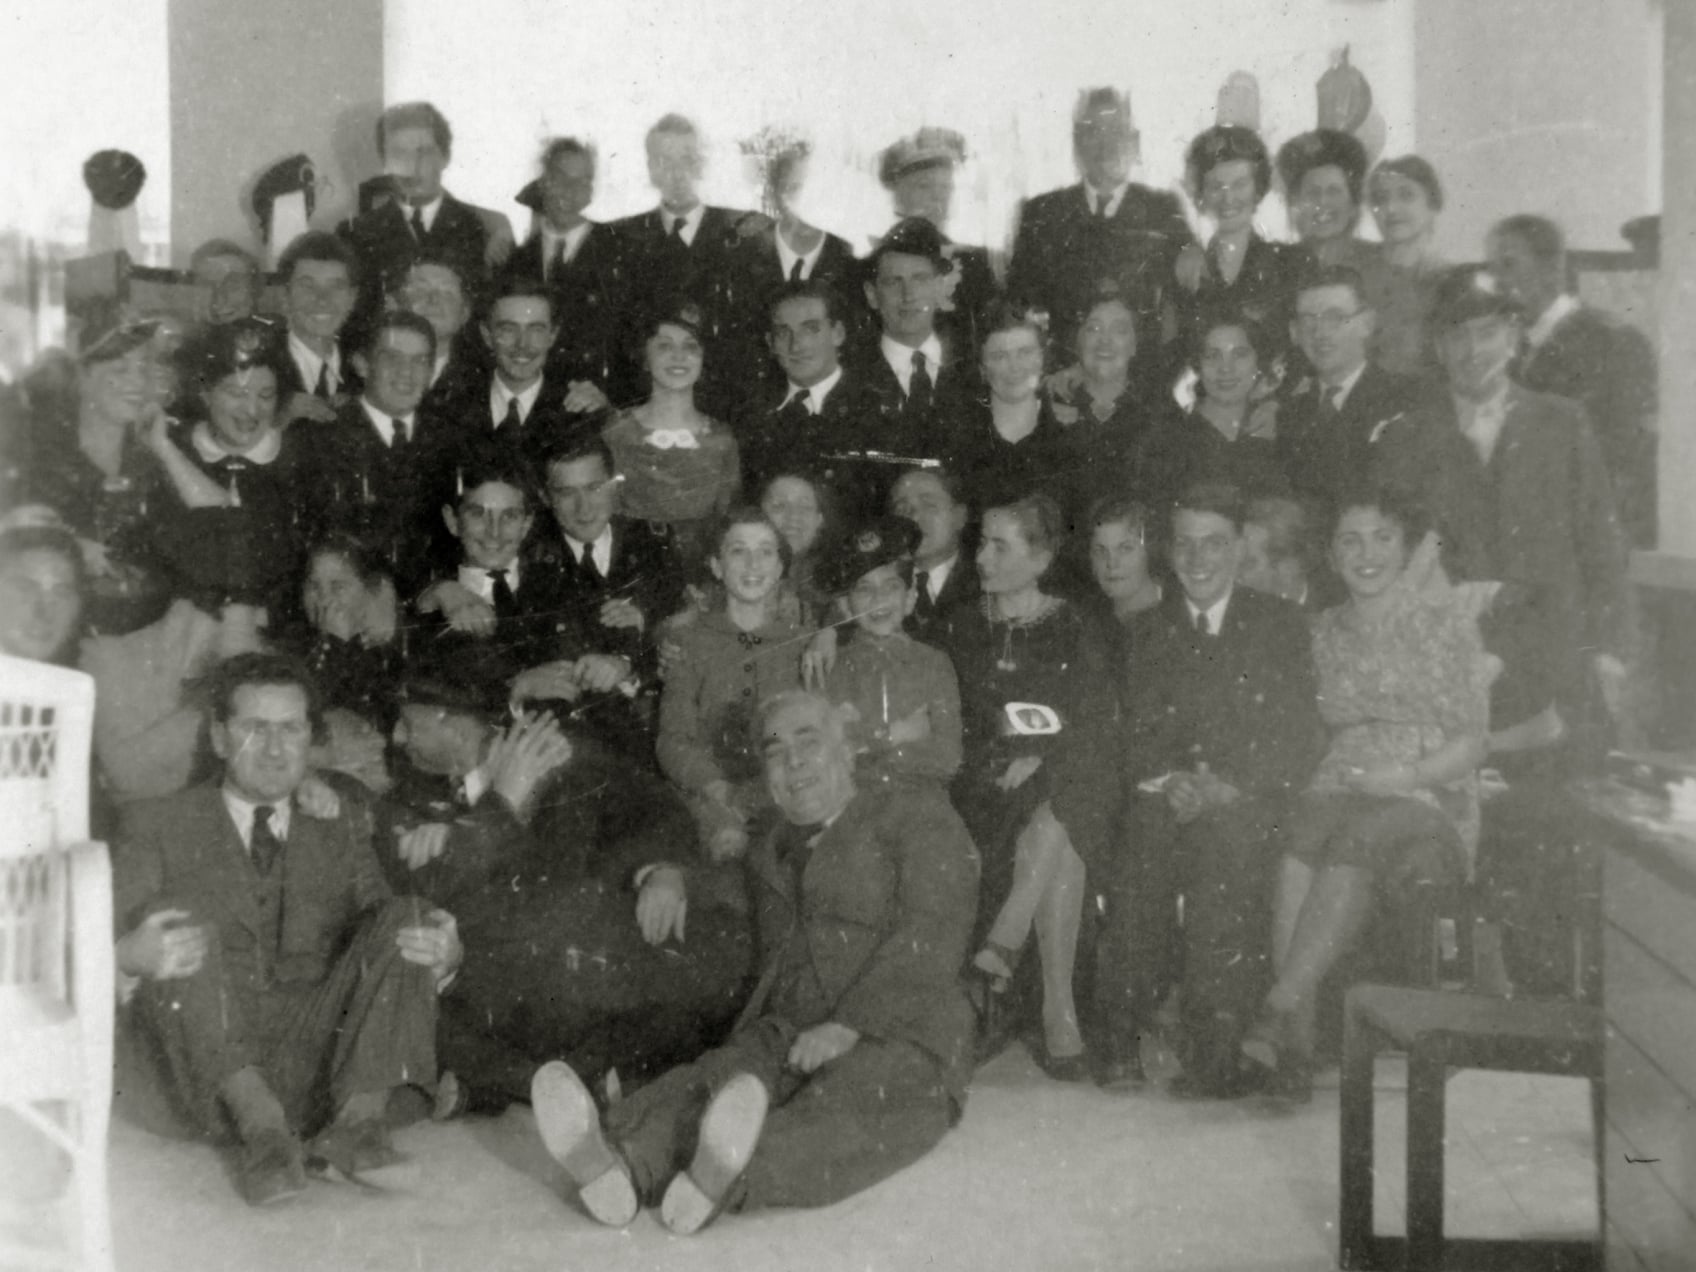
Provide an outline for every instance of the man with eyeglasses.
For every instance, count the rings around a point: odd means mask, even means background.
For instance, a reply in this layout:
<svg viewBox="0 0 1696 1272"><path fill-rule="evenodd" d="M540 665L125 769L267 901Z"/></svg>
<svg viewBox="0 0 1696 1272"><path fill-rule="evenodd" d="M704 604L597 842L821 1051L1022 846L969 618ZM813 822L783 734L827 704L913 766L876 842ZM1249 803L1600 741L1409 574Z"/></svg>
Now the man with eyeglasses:
<svg viewBox="0 0 1696 1272"><path fill-rule="evenodd" d="M249 653L227 660L214 676L210 740L224 770L220 779L127 809L113 871L116 961L130 1022L149 1038L177 1107L202 1135L237 1142L237 1185L251 1205L279 1202L304 1191L309 1167L369 1183L400 1162L384 1118L389 1094L403 1084L434 1087L436 995L453 980L463 955L454 916L417 899L392 896L379 870L368 813L303 800L308 750L321 717L315 687L300 664L277 654Z"/></svg>
<svg viewBox="0 0 1696 1272"><path fill-rule="evenodd" d="M1311 369L1279 411L1277 437L1279 457L1293 489L1321 503L1319 520L1323 521L1337 495L1365 478L1370 462L1372 444L1392 420L1408 410L1414 398L1414 385L1367 362L1367 352L1377 317L1364 300L1361 277L1353 267L1338 265L1320 268L1297 289L1291 333Z"/></svg>

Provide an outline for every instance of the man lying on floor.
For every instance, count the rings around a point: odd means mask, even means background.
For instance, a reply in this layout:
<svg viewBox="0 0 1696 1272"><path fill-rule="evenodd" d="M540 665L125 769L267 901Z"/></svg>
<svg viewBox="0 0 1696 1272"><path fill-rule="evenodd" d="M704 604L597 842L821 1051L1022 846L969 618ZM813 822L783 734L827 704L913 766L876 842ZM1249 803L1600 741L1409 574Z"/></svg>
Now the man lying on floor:
<svg viewBox="0 0 1696 1272"><path fill-rule="evenodd" d="M564 1059L596 1087L615 1066L624 1087L654 1075L724 1040L752 986L753 934L740 869L734 864L695 871L696 895L686 923L674 922L666 873L646 871L639 890L632 885L639 868L688 852L696 831L687 806L661 778L632 763L580 723L563 728L548 714L529 715L500 729L505 687L481 688L475 679L425 665L407 677L395 737L399 753L394 787L377 807L384 870L396 890L416 893L456 914L468 956L440 1005L439 1062L453 1077L438 1094L437 1114L500 1111L510 1100L527 1100L534 1071L547 1060Z"/></svg>
<svg viewBox="0 0 1696 1272"><path fill-rule="evenodd" d="M922 789L857 794L842 719L822 696L790 690L764 704L759 721L768 785L782 820L751 847L745 865L765 964L760 982L728 1042L611 1105L603 1126L590 1091L568 1065L552 1062L537 1073L531 1094L542 1140L578 1188L580 1201L593 1217L613 1227L630 1223L642 1203L659 1203L661 1220L676 1233L695 1233L724 1209L830 1205L916 1162L960 1116L971 1065L973 1017L958 980L976 908L978 856L958 816L941 792ZM676 917L682 923L690 870L665 866L653 872L678 889Z"/></svg>
<svg viewBox="0 0 1696 1272"><path fill-rule="evenodd" d="M309 1159L353 1178L397 1162L383 1118L391 1090L402 1084L435 1085L437 993L452 979L463 951L450 913L389 892L372 851L371 820L351 804L321 817L296 804L319 714L315 690L304 668L286 656L250 652L229 659L215 673L210 741L224 768L221 779L128 807L114 856L115 953L133 1024L149 1037L177 1109L204 1135L239 1139L238 1183L250 1203L274 1202L304 1190Z"/></svg>

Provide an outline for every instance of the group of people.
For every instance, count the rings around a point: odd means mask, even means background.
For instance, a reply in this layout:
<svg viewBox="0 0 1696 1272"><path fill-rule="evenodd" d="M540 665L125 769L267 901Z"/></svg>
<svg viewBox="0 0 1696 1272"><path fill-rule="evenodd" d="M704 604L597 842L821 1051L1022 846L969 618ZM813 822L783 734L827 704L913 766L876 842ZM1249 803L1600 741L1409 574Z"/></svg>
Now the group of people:
<svg viewBox="0 0 1696 1272"><path fill-rule="evenodd" d="M25 375L9 394L0 557L0 653L83 665L97 680L97 816L112 843L124 1035L182 1120L237 1145L240 1187L255 1204L298 1194L310 1168L370 1181L398 1159L388 1130L405 1100L441 1119L532 1101L540 1134L594 1218L622 1226L646 1203L680 1233L747 1206L829 1204L928 1152L961 1115L973 1068L1020 1036L1050 1078L1140 1088L1146 1039L1175 1028L1182 1097L1309 1099L1325 984L1416 889L1467 879L1479 851L1479 768L1557 779L1606 740L1631 651L1623 524L1646 525L1654 383L1638 338L1570 295L1559 228L1531 214L1500 222L1477 265L1446 266L1431 247L1443 187L1418 155L1369 165L1352 135L1319 129L1271 153L1251 128L1211 127L1187 151L1189 193L1215 230L1199 243L1177 199L1130 181L1139 143L1124 95L1091 89L1073 116L1080 183L1027 201L1005 274L944 233L959 137L927 128L883 156L898 219L864 259L791 211L805 148L771 160L772 217L703 205L697 130L669 114L647 136L657 209L608 225L588 221L597 156L574 138L549 144L530 188L534 232L513 248L442 187L452 131L429 104L391 106L377 128L393 199L282 251L268 316L254 259L222 241L195 253L206 319L188 330L115 311L90 315L75 353ZM1301 241L1268 243L1253 225L1277 171ZM1356 234L1368 206L1383 241Z"/></svg>

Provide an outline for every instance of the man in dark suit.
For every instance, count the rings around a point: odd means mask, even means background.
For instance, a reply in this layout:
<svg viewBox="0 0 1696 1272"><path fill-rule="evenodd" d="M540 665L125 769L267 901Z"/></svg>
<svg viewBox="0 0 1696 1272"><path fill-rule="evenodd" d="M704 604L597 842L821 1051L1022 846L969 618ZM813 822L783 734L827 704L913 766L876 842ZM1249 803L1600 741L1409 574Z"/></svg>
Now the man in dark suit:
<svg viewBox="0 0 1696 1272"><path fill-rule="evenodd" d="M970 1071L972 1017L958 980L976 904L978 857L959 817L937 790L860 795L854 786L852 749L837 711L817 695L792 690L767 703L759 716L768 784L781 819L746 858L746 877L766 967L730 1041L611 1106L604 1127L587 1089L565 1064L544 1066L532 1089L543 1142L572 1180L591 1215L612 1226L628 1225L642 1202L659 1202L661 1220L676 1233L697 1232L724 1209L829 1205L891 1175L929 1151L959 1116ZM689 876L679 867L659 867L644 880L663 930L681 932L689 901Z"/></svg>
<svg viewBox="0 0 1696 1272"><path fill-rule="evenodd" d="M389 555L401 596L409 596L429 578L433 549L440 547L432 528L452 477L453 430L448 424L419 410L434 365L435 331L418 315L398 311L382 315L357 358L366 378L362 396L344 406L331 421L303 420L292 426L284 441L285 454L298 483L295 499L308 540L331 531L353 533Z"/></svg>
<svg viewBox="0 0 1696 1272"><path fill-rule="evenodd" d="M1387 429L1376 445L1375 466L1378 477L1417 496L1434 518L1443 541L1444 563L1454 577L1525 585L1543 600L1556 665L1550 669L1559 709L1569 728L1582 735L1581 752L1605 751L1610 720L1620 709L1630 638L1625 541L1600 447L1581 406L1571 400L1533 392L1512 382L1508 373L1522 333L1517 302L1483 265L1458 266L1439 282L1431 319L1448 386Z"/></svg>
<svg viewBox="0 0 1696 1272"><path fill-rule="evenodd" d="M467 334L473 303L456 265L446 258L424 256L408 267L398 291L390 298L402 308L426 318L436 333L436 350L431 379L420 408L430 414L451 419L450 412L488 376L489 353L473 333Z"/></svg>
<svg viewBox="0 0 1696 1272"><path fill-rule="evenodd" d="M1653 348L1645 335L1609 314L1580 302L1568 289L1569 274L1564 236L1555 222L1540 216L1518 215L1497 223L1486 239L1491 270L1523 312L1524 340L1511 373L1527 389L1574 399L1584 407L1613 481L1616 507L1634 545L1652 546L1656 530L1656 425L1658 376Z"/></svg>
<svg viewBox="0 0 1696 1272"><path fill-rule="evenodd" d="M962 548L972 511L964 500L963 486L957 474L938 468L908 468L898 478L891 493L890 511L919 525L921 538L914 557L915 606L904 627L916 640L933 645L943 646L952 615L964 606L975 604L981 593L981 583L971 551Z"/></svg>
<svg viewBox="0 0 1696 1272"><path fill-rule="evenodd" d="M344 356L343 340L361 276L357 257L343 241L326 232L310 231L290 242L277 262L277 277L282 289L288 355L278 387L279 417L284 422L303 419L327 424L339 408L358 397L361 388L359 375Z"/></svg>
<svg viewBox="0 0 1696 1272"><path fill-rule="evenodd" d="M847 335L841 294L825 281L807 280L780 284L770 299L766 342L773 362L782 370L783 388L773 391L757 413L745 419L738 436L748 491L760 491L770 477L785 469L814 473L831 487L839 505L850 514L880 509L894 474L889 465L858 457L873 446L880 402L839 360Z"/></svg>
<svg viewBox="0 0 1696 1272"><path fill-rule="evenodd" d="M1321 519L1328 517L1338 495L1365 480L1371 461L1372 443L1414 404L1415 384L1368 363L1367 350L1374 331L1375 314L1365 300L1359 273L1349 266L1329 266L1318 270L1297 289L1291 333L1313 372L1278 409L1276 444L1280 460L1293 490L1318 502Z"/></svg>
<svg viewBox="0 0 1696 1272"><path fill-rule="evenodd" d="M880 329L876 344L861 352L851 365L879 400L878 417L870 423L869 448L889 456L945 461L955 454L973 389L972 366L976 351L955 349L939 335L937 325L953 264L945 254L943 237L927 219L910 218L899 223L872 253L863 289L867 303L877 317Z"/></svg>
<svg viewBox="0 0 1696 1272"><path fill-rule="evenodd" d="M667 114L646 135L648 174L661 199L658 208L610 223L618 256L613 295L619 318L621 366L614 369L613 401L630 403L644 395L645 375L637 356L639 330L647 319L687 298L701 309L706 345L703 378L697 390L697 405L722 419L732 417L740 400L738 374L743 360L736 358L736 322L747 310L737 293L747 285L737 272L744 258L738 250L745 228L757 227L763 221L744 212L703 204L698 189L705 165L696 125L681 115Z"/></svg>
<svg viewBox="0 0 1696 1272"><path fill-rule="evenodd" d="M1079 184L1032 197L1022 207L1007 277L1007 293L1017 301L1044 309L1051 315L1056 341L1068 348L1098 286L1109 279L1129 301L1145 340L1160 329L1156 320L1179 252L1193 238L1176 197L1132 182L1129 176L1138 156L1140 137L1132 121L1129 96L1102 86L1082 92L1073 116L1074 155L1082 180Z"/></svg>
<svg viewBox="0 0 1696 1272"><path fill-rule="evenodd" d="M241 654L222 665L215 686L211 743L224 768L222 780L130 808L114 857L114 913L118 932L116 964L133 996L128 1007L162 1059L169 1091L201 1132L220 1136L231 1121L241 1145L237 1179L252 1204L281 1200L304 1189L307 1153L354 1177L397 1161L383 1118L389 1093L403 1083L434 1086L436 993L455 973L463 952L450 914L391 896L373 852L370 820L345 804L332 816L315 815L296 803L318 714L314 689L300 665L277 655Z"/></svg>
<svg viewBox="0 0 1696 1272"><path fill-rule="evenodd" d="M1197 486L1181 494L1173 515L1173 566L1181 588L1133 621L1126 711L1128 775L1136 789L1129 812L1132 846L1120 877L1111 881L1099 995L1105 1024L1104 1069L1136 1069L1138 1036L1174 980L1180 982L1184 1032L1176 1094L1219 1099L1245 1093L1252 1079L1238 1068L1238 1045L1268 986L1272 889L1289 801L1306 783L1323 747L1307 621L1296 606L1237 584L1244 552L1242 498L1234 487ZM1182 969L1174 976L1170 956L1178 895L1183 897Z"/></svg>
<svg viewBox="0 0 1696 1272"><path fill-rule="evenodd" d="M393 885L453 911L471 955L443 999L438 1035L439 1065L455 1077L437 1111L499 1111L510 1101L527 1099L538 1066L561 1056L594 1085L613 1068L626 1085L663 1071L722 1041L751 986L752 932L736 865L703 871L686 937L645 932L639 921L641 892L631 884L637 868L666 860L693 830L688 809L658 775L636 770L588 731L539 714L498 729L507 698L482 696L444 660L431 658L409 673L394 738L402 753L393 787L377 807L379 842L394 846L382 863Z"/></svg>
<svg viewBox="0 0 1696 1272"><path fill-rule="evenodd" d="M384 111L376 123L376 148L399 196L361 213L347 225L344 232L361 259L364 280L354 321L357 340L360 327L373 321L381 308L385 291L396 287L414 261L426 255L449 259L474 292L487 281L490 234L485 214L444 191L441 178L452 157L452 131L445 117L429 102L395 104Z"/></svg>
<svg viewBox="0 0 1696 1272"><path fill-rule="evenodd" d="M515 249L505 268L509 274L541 281L552 295L559 333L549 359L549 372L561 384L577 379L607 388L617 356L613 304L617 270L616 239L611 229L589 220L583 213L594 199L596 156L593 147L570 136L551 140L542 152L540 176L519 192L518 201L532 207L537 213L530 236Z"/></svg>

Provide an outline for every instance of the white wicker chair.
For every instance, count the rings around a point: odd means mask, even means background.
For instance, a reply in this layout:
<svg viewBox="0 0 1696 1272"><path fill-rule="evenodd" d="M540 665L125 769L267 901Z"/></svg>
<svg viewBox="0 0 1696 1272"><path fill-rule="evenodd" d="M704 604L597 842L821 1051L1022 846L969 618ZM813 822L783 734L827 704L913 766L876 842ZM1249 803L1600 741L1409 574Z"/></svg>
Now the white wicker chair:
<svg viewBox="0 0 1696 1272"><path fill-rule="evenodd" d="M26 1227L0 1222L0 1267L112 1268L106 1163L112 1084L114 1012L114 963L110 866L105 845L88 841L88 779L93 710L93 681L82 673L0 655L0 1108L67 1155L72 1184L43 1207L37 1198L29 1207Z"/></svg>

